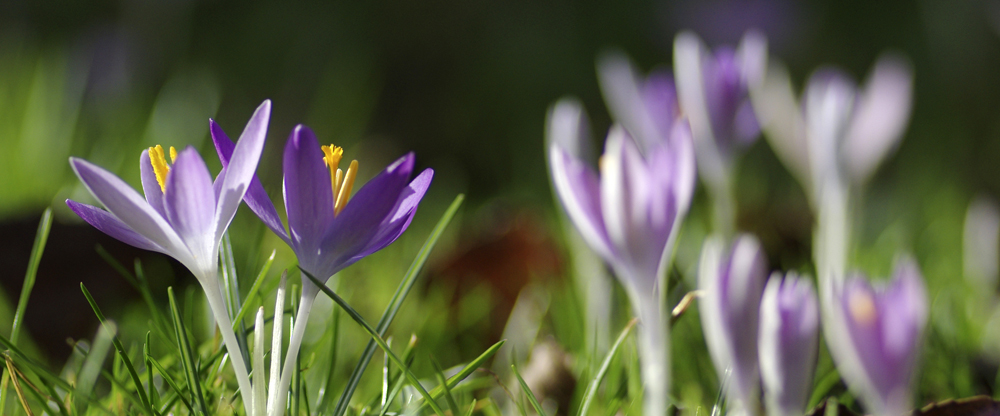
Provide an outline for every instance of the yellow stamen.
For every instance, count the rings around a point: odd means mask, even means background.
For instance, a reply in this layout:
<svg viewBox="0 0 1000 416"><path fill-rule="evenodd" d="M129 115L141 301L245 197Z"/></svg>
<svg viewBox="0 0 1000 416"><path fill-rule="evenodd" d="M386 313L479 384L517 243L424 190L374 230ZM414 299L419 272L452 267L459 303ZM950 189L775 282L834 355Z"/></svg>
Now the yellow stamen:
<svg viewBox="0 0 1000 416"><path fill-rule="evenodd" d="M343 152L343 148L332 145L320 146L325 156L323 158L324 164L329 168L334 199L336 199L338 188L338 182L335 173L342 158Z"/></svg>
<svg viewBox="0 0 1000 416"><path fill-rule="evenodd" d="M867 326L875 322L877 313L874 301L869 293L861 291L855 291L850 296L848 303L849 312L858 323Z"/></svg>
<svg viewBox="0 0 1000 416"><path fill-rule="evenodd" d="M337 215L341 212L348 202L356 176L358 168L358 164L357 160L353 160L344 176L343 182L340 187L335 203L334 210L335 215Z"/></svg>
<svg viewBox="0 0 1000 416"><path fill-rule="evenodd" d="M343 183L344 173L342 169L337 169L336 173L334 176L334 180L333 191L334 201L336 201L336 198L339 193L341 187Z"/></svg>
<svg viewBox="0 0 1000 416"><path fill-rule="evenodd" d="M165 192L166 179L169 172L170 168L165 159L163 147L157 144L155 147L148 148L148 152L151 164L153 168L156 179L162 191ZM171 146L171 152L172 160L175 158L176 152Z"/></svg>
<svg viewBox="0 0 1000 416"><path fill-rule="evenodd" d="M175 163L175 162L177 158L177 152L175 148L176 147L170 146L169 151L170 158L171 160L171 164Z"/></svg>

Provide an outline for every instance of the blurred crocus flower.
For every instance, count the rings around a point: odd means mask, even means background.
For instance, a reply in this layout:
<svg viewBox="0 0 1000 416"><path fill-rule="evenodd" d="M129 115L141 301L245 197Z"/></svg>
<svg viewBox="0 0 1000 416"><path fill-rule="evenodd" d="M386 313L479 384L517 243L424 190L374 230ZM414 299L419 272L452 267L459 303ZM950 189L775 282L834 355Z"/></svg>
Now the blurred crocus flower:
<svg viewBox="0 0 1000 416"><path fill-rule="evenodd" d="M235 336L217 275L220 243L253 177L263 149L272 104L267 100L258 107L232 151L232 162L213 180L204 161L193 147L177 152L171 147L169 152L173 165L168 165L163 147L157 146L142 152L140 159L141 178L145 199L125 182L110 172L81 159L70 157L70 163L77 175L94 196L107 210L70 200L65 201L73 211L92 226L121 241L136 247L170 255L186 266L202 285L226 345L230 352L241 391L251 392L246 367ZM251 402L245 401L249 415Z"/></svg>
<svg viewBox="0 0 1000 416"><path fill-rule="evenodd" d="M416 212L418 205L431 183L434 170L426 169L410 181L416 159L413 152L401 157L351 195L359 163L353 160L346 172L338 168L343 152L342 147L321 146L312 131L304 125L298 125L293 130L285 147L283 162L284 180L284 196L289 232L285 230L274 206L262 187L253 184L245 197L247 204L273 232L285 241L295 252L301 269L324 281L346 267L394 242L407 228ZM294 326L278 391L287 391L310 311L319 289L307 279L303 279L301 300ZM236 160L233 144L218 125L212 123L211 134L222 164L226 168ZM268 409L284 409L285 394L279 394L276 403L268 403Z"/></svg>
<svg viewBox="0 0 1000 416"><path fill-rule="evenodd" d="M758 137L760 128L749 98L749 90L759 84L765 72L767 63L767 42L763 35L755 31L748 31L735 50L730 47L720 47L713 51L709 51L695 33L683 32L676 37L674 44L674 67L678 93L681 106L690 121L696 145L699 172L702 179L714 186L721 186L730 180L733 158L738 150L751 144Z"/></svg>
<svg viewBox="0 0 1000 416"><path fill-rule="evenodd" d="M836 69L828 68L817 70L811 77L803 95L801 107L795 100L787 71L780 63L771 62L761 88L751 93L757 115L777 155L813 196L814 204L818 199L818 192L824 181L834 180L856 185L862 184L872 175L879 164L897 144L908 123L912 104L912 71L909 62L897 55L885 54L877 61L864 87L859 89L849 76Z"/></svg>
<svg viewBox="0 0 1000 416"><path fill-rule="evenodd" d="M834 286L829 314L824 321L830 351L842 376L869 411L876 415L887 416L903 415L911 408L911 389L928 312L926 292L918 267L912 260L903 260L897 264L892 281L884 286L872 286L864 276L856 275L848 279L841 285Z"/></svg>
<svg viewBox="0 0 1000 416"><path fill-rule="evenodd" d="M762 295L768 274L766 258L757 239L751 235L742 234L736 237L731 249L727 251L721 238L711 237L704 243L699 269L699 287L705 293L699 305L703 329L710 354L716 367L721 383L727 387L725 392L730 401L732 409L754 414L757 408L758 384L758 321Z"/></svg>
<svg viewBox="0 0 1000 416"><path fill-rule="evenodd" d="M630 66L623 57L601 71L602 81L616 84L618 93L606 93L610 107L620 123L610 129L598 171L580 156L588 146L581 118L584 111L574 101L562 100L552 109L550 124L550 135L549 158L555 190L572 221L590 247L610 265L625 289L640 320L639 338L645 388L645 414L665 415L669 365L667 333L668 328L661 299L662 282L680 221L686 213L693 195L695 176L695 159L690 129L685 121L676 121L676 105L670 78L654 76L640 87ZM623 106L636 111L622 111Z"/></svg>
<svg viewBox="0 0 1000 416"><path fill-rule="evenodd" d="M820 317L819 305L813 286L808 280L789 272L783 280L779 274L772 275L766 286L761 300L758 345L760 372L763 383L767 413L772 416L796 416L804 414L809 397L816 363Z"/></svg>

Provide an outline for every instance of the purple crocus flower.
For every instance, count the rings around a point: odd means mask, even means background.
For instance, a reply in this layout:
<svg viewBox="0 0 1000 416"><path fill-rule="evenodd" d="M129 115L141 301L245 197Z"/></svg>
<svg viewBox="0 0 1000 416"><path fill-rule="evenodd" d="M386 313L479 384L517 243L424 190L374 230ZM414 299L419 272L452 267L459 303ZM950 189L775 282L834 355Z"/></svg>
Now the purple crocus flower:
<svg viewBox="0 0 1000 416"><path fill-rule="evenodd" d="M157 146L141 153L140 168L145 199L125 182L110 172L81 159L70 157L70 163L77 175L91 193L107 210L70 200L65 201L73 211L92 226L121 241L136 247L170 255L186 266L202 285L226 345L230 352L241 391L251 392L246 368L235 337L217 276L219 248L221 240L249 186L263 149L272 104L267 99L257 108L232 152L232 161L213 181L203 160L194 148L189 147L179 152L169 148L173 166L168 166L162 147ZM250 401L245 399L246 411L250 413Z"/></svg>
<svg viewBox="0 0 1000 416"><path fill-rule="evenodd" d="M798 416L804 414L810 392L816 363L820 317L819 304L811 283L808 279L800 278L794 273L788 273L783 280L777 272L768 281L761 300L758 345L760 372L764 387L767 411L770 416Z"/></svg>
<svg viewBox="0 0 1000 416"><path fill-rule="evenodd" d="M757 406L758 382L758 321L761 298L768 275L766 258L757 239L751 235L744 234L736 237L730 250L725 251L722 239L714 237L707 239L703 247L699 270L699 287L705 293L699 305L703 329L709 351L733 408L738 408L753 414Z"/></svg>
<svg viewBox="0 0 1000 416"><path fill-rule="evenodd" d="M823 322L829 327L827 340L832 355L842 376L870 412L882 416L894 416L906 413L911 407L911 389L928 311L926 292L918 267L912 260L904 259L897 264L892 281L885 285L872 286L864 276L856 275L834 287L828 319Z"/></svg>
<svg viewBox="0 0 1000 416"><path fill-rule="evenodd" d="M767 65L767 44L764 36L753 30L745 34L738 48L720 47L711 53L693 32L681 32L674 42L674 67L681 106L690 119L697 149L699 170L702 178L713 183L728 181L731 174L733 157L737 150L752 143L759 136L759 126L749 98L749 90L761 81Z"/></svg>
<svg viewBox="0 0 1000 416"><path fill-rule="evenodd" d="M645 389L645 414L660 415L665 413L669 369L667 333L668 328L660 296L662 283L678 227L689 206L694 188L695 164L690 128L686 122L675 122L676 108L668 78L653 78L640 89L627 62L618 60L614 64L626 63L625 67L617 66L613 70L625 70L611 77L625 92L619 95L607 94L612 110L617 106L631 106L643 114L626 111L613 113L626 118L634 130L627 131L626 121L611 127L598 173L581 155L587 147L582 110L574 101L562 100L551 112L549 159L555 190L572 221L590 247L609 263L624 287L640 320L639 339ZM601 76L610 77L606 70ZM630 100L642 98L638 103Z"/></svg>
<svg viewBox="0 0 1000 416"><path fill-rule="evenodd" d="M803 94L801 107L796 103L787 72L780 63L772 62L758 94L752 94L758 116L777 155L816 199L824 181L835 180L853 184L863 184L873 173L882 160L896 146L908 123L912 102L912 71L908 62L901 57L886 53L876 63L864 87L859 89L848 75L834 68L822 68L812 75Z"/></svg>
<svg viewBox="0 0 1000 416"><path fill-rule="evenodd" d="M285 147L283 162L284 178L284 199L288 221L287 233L268 195L255 179L245 197L247 204L273 232L285 241L295 252L301 269L322 280L328 279L339 271L394 242L410 224L418 205L431 183L434 170L426 169L410 181L416 158L410 153L396 160L351 196L358 165L354 160L346 172L338 168L343 149L333 146L321 146L312 131L304 125L298 125L293 130ZM310 311L319 289L307 279L303 279L301 300L277 392L287 391ZM213 123L211 130L216 149L224 167L232 163L233 144L218 125ZM284 409L285 394L276 394L268 403L268 409Z"/></svg>

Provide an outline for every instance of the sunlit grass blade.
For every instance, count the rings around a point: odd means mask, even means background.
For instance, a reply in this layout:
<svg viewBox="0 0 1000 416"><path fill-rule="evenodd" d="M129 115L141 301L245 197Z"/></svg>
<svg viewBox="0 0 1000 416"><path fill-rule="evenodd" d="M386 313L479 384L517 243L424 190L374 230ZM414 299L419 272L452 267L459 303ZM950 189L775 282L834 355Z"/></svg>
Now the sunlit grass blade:
<svg viewBox="0 0 1000 416"><path fill-rule="evenodd" d="M529 387L520 374L516 367L517 366L512 363L511 368L514 374L520 385L522 390L536 411L539 416L546 416L546 414L535 396Z"/></svg>
<svg viewBox="0 0 1000 416"><path fill-rule="evenodd" d="M389 357L393 362L397 366L401 369L411 384L424 398L432 408L437 415L444 416L443 410L434 402L432 398L406 364L394 353L391 350L382 338L364 319L360 314L343 299L315 277L302 269L302 274L312 281L325 294L341 307L351 318L357 322Z"/></svg>
<svg viewBox="0 0 1000 416"><path fill-rule="evenodd" d="M393 386L386 397L383 401L379 416L385 416L395 397L397 397L404 383L405 379L401 371L394 379ZM419 338L412 334L410 340L406 348L403 352L402 358L407 365L411 365L414 357L415 347Z"/></svg>
<svg viewBox="0 0 1000 416"><path fill-rule="evenodd" d="M126 351L117 335L113 335L112 342L131 378L140 400L144 408L152 415L154 412L141 381ZM109 325L101 311L89 292L82 282L80 286L86 299L95 313L102 325L109 329L108 331L114 333L114 329Z"/></svg>
<svg viewBox="0 0 1000 416"><path fill-rule="evenodd" d="M234 328L239 323L241 323L246 314L251 309L251 305L254 304L256 296L257 296L275 258L276 250L272 250L271 254L265 263L251 287L240 309L234 318Z"/></svg>
<svg viewBox="0 0 1000 416"><path fill-rule="evenodd" d="M458 194L433 229L404 276L378 323L377 328L377 333L380 337L384 335L406 297L412 288L419 273L444 230L451 221L464 199L464 194ZM375 352L375 346L374 342L369 342L366 346L358 363L349 378L348 383L333 412L333 416L343 416L366 368Z"/></svg>
<svg viewBox="0 0 1000 416"><path fill-rule="evenodd" d="M585 391L583 400L578 415L582 416L590 414L589 410L594 398L595 398L601 382L609 369L615 355L631 331L637 323L637 319L632 319L622 331L606 355L601 366L593 379L587 387Z"/></svg>
<svg viewBox="0 0 1000 416"><path fill-rule="evenodd" d="M38 267L44 250L51 227L52 219L51 208L47 208L43 213L38 226L35 239L29 259L28 267L24 278L18 303L16 307L10 334L10 340L12 344L17 344L28 301L36 279ZM3 376L0 382L0 411L6 407L7 386L9 377L9 376Z"/></svg>
<svg viewBox="0 0 1000 416"><path fill-rule="evenodd" d="M488 360L503 346L506 340L501 340L493 345L464 367L457 373L451 377L448 378L447 383L448 388L453 389L462 381L483 365ZM431 396L437 398L443 394L442 386L439 386L431 390Z"/></svg>
<svg viewBox="0 0 1000 416"><path fill-rule="evenodd" d="M475 400L474 398L465 416L472 416L476 408L477 402L476 398Z"/></svg>
<svg viewBox="0 0 1000 416"><path fill-rule="evenodd" d="M205 401L200 384L197 364L195 363L192 350L183 321L179 313L172 287L168 287L168 296L175 332L176 341L181 352L181 360L190 393L200 413L205 415L209 415L208 408Z"/></svg>
<svg viewBox="0 0 1000 416"><path fill-rule="evenodd" d="M432 358L431 362L435 371L435 376L443 390L445 398L453 415L459 415L459 408L452 394L442 370L438 362Z"/></svg>

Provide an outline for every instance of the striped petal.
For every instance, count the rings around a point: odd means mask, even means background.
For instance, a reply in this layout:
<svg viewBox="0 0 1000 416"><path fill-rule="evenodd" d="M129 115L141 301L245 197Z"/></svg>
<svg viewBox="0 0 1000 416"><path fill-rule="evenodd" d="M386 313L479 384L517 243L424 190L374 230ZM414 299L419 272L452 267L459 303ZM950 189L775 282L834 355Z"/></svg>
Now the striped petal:
<svg viewBox="0 0 1000 416"><path fill-rule="evenodd" d="M122 242L138 248L169 254L162 248L147 238L134 231L117 218L105 210L89 205L70 200L65 200L70 209L86 222L106 234Z"/></svg>
<svg viewBox="0 0 1000 416"><path fill-rule="evenodd" d="M237 209L248 190L252 181L264 147L271 109L271 100L265 100L256 110L244 130L232 153L232 158L226 166L227 172L219 196L215 212L215 244L218 245L225 231L228 227Z"/></svg>

